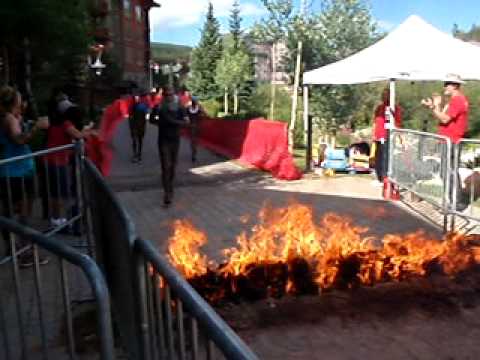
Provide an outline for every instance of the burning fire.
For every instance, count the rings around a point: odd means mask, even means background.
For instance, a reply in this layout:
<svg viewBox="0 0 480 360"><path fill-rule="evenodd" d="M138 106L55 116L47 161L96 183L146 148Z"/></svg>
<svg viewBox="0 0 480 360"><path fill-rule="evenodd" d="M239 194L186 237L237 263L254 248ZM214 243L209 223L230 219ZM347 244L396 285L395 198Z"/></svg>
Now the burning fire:
<svg viewBox="0 0 480 360"><path fill-rule="evenodd" d="M312 209L302 204L293 204L287 207L275 209L264 207L259 214L260 222L247 235L246 231L237 237L237 246L223 251L225 259L220 265L209 262L206 256L200 253L200 249L207 241L206 235L195 228L188 221L176 221L168 252L169 260L206 298L213 301L234 296L245 296L253 299L271 296L280 296L286 293L299 294L313 294L319 291L332 288L350 288L360 285L373 285L380 282L405 280L417 276L425 276L433 272L440 272L451 276L480 262L480 247L474 244L466 237L459 235L449 235L442 241L429 237L422 231L401 235L390 234L378 239L366 235L368 228L353 225L352 220L333 213L326 214L317 225L314 221Z"/></svg>

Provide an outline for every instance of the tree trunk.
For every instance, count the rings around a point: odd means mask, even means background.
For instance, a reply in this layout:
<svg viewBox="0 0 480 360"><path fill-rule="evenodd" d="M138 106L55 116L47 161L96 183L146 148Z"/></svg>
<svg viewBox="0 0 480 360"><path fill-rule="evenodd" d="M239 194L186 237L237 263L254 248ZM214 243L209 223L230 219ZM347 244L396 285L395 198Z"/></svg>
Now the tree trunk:
<svg viewBox="0 0 480 360"><path fill-rule="evenodd" d="M27 36L26 38L25 36L23 44L24 45L25 77L25 89L26 95L31 111L31 115L34 119L38 119L38 110L35 98L32 91L31 82L31 53L30 42Z"/></svg>
<svg viewBox="0 0 480 360"><path fill-rule="evenodd" d="M234 92L234 114L238 114L238 107L239 103L238 98L238 89L239 88L235 87Z"/></svg>
<svg viewBox="0 0 480 360"><path fill-rule="evenodd" d="M229 111L228 87L225 87L224 90L224 111L225 115L228 115Z"/></svg>
<svg viewBox="0 0 480 360"><path fill-rule="evenodd" d="M294 143L294 135L296 120L296 115L298 103L298 90L300 78L301 56L303 46L302 41L298 42L297 50L296 65L295 72L294 85L292 99L291 119L289 128L288 145L291 153L293 151ZM306 144L306 129L304 129L304 143Z"/></svg>
<svg viewBox="0 0 480 360"><path fill-rule="evenodd" d="M277 43L273 42L272 47L272 52L271 56L272 60L272 64L271 85L271 95L270 112L270 116L269 116L271 120L274 120L275 110L275 105L276 89L275 85L276 69L276 60L275 56L276 54L275 50L276 48L276 44Z"/></svg>

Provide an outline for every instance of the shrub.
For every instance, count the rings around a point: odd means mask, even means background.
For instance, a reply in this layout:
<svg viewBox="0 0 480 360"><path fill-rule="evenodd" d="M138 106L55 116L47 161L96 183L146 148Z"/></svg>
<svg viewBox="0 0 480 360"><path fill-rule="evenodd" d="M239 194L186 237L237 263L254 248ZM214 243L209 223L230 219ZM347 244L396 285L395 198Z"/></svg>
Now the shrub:
<svg viewBox="0 0 480 360"><path fill-rule="evenodd" d="M219 112L221 108L221 105L217 100L213 99L209 99L201 102L201 104L208 116L213 117L217 117Z"/></svg>

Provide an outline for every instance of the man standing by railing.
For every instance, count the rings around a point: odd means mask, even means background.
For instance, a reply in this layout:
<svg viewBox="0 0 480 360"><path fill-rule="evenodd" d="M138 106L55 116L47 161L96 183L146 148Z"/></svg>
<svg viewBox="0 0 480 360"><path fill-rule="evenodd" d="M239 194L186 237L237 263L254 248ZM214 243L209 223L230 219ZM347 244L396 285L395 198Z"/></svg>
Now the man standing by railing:
<svg viewBox="0 0 480 360"><path fill-rule="evenodd" d="M468 128L469 101L462 91L461 86L464 82L458 75L452 74L448 74L444 80L444 95L450 96L449 102L443 109L441 108L442 100L442 96L438 94L433 94L431 98L421 100L422 104L430 108L436 120L438 120L438 134L449 138L455 146L464 136ZM460 195L456 210L462 211L468 206L463 199L460 181L457 181L457 194ZM454 157L452 153L450 169L445 169L443 173L447 172L453 175L454 167Z"/></svg>

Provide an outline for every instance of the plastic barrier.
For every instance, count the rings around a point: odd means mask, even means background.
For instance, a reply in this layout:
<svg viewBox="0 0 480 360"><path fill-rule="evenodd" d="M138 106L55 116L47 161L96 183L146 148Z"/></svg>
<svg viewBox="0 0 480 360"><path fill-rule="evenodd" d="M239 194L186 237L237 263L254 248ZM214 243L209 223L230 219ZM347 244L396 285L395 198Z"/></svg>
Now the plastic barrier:
<svg viewBox="0 0 480 360"><path fill-rule="evenodd" d="M301 171L294 166L293 158L288 149L287 124L282 122L270 121L260 118L249 120L228 120L205 118L200 121L199 130L199 143L205 147L213 151L246 164L252 165L262 170L270 172L274 177L285 180L293 180L300 179L302 175Z"/></svg>

